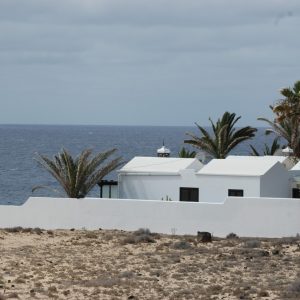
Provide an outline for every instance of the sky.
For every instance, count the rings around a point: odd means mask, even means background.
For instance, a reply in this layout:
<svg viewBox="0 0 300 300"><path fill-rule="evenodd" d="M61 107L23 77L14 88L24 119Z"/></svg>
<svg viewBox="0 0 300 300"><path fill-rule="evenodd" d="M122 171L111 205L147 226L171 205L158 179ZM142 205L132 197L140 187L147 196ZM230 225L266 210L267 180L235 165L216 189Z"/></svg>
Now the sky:
<svg viewBox="0 0 300 300"><path fill-rule="evenodd" d="M253 0L249 1L233 0L81 0L0 0L0 124L73 124L102 125L158 125L193 126L194 122L207 126L209 117L215 120L226 111L234 112L242 117L238 125L264 126L256 117L273 117L269 105L280 99L279 88L293 85L296 80L300 80L300 41L299 37L300 19L300 0Z"/></svg>

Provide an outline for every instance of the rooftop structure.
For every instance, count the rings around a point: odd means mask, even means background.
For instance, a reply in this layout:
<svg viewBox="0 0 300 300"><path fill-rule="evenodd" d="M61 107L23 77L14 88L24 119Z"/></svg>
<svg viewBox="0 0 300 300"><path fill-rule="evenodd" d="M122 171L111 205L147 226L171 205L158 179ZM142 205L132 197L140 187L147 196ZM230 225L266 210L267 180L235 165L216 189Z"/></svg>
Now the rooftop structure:
<svg viewBox="0 0 300 300"><path fill-rule="evenodd" d="M170 149L166 147L165 147L164 143L163 146L161 148L157 149L157 156L160 157L169 157L171 153Z"/></svg>

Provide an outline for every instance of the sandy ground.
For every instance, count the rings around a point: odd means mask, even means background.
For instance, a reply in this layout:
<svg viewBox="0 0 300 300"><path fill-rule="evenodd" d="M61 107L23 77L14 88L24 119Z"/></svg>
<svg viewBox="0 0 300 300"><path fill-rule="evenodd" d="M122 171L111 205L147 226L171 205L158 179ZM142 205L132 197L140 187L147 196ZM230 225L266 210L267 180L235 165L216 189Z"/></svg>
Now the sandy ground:
<svg viewBox="0 0 300 300"><path fill-rule="evenodd" d="M134 232L110 231L60 230L50 231L40 230L2 229L0 233L0 300L17 298L22 299L300 299L300 238L272 239L214 239L212 243L202 243L192 236L174 236L152 234L146 231Z"/></svg>

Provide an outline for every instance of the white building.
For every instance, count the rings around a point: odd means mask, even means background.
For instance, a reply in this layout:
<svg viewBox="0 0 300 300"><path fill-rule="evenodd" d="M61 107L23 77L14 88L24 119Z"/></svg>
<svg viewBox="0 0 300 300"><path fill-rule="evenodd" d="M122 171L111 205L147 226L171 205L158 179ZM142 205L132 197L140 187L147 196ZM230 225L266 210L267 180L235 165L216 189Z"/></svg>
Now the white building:
<svg viewBox="0 0 300 300"><path fill-rule="evenodd" d="M285 198L291 196L291 191L289 179L290 177L288 170L284 166L280 158L271 157L231 156L226 159L213 159L198 172L199 192L199 202L223 202L228 196L251 197L268 197Z"/></svg>
<svg viewBox="0 0 300 300"><path fill-rule="evenodd" d="M128 199L165 200L219 203L224 202L227 197L237 196L240 197L270 197L281 198L300 197L300 171L293 170L288 171L291 165L289 158L280 156L230 156L225 159L213 159L206 165L204 165L196 159L156 157L135 157L119 171L119 198Z"/></svg>
<svg viewBox="0 0 300 300"><path fill-rule="evenodd" d="M130 161L118 172L119 194L119 198L128 199L167 200L177 201L189 198L191 193L198 191L199 182L198 177L196 174L204 165L198 160L193 158L180 158L158 157L135 157ZM191 197L198 198L198 194ZM189 189L194 187L194 190Z"/></svg>

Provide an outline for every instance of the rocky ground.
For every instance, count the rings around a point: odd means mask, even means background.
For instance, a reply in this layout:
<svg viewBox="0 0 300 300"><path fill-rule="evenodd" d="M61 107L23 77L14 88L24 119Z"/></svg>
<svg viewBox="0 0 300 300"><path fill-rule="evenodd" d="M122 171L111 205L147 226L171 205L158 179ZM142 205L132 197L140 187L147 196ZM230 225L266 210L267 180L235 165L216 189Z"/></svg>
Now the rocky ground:
<svg viewBox="0 0 300 300"><path fill-rule="evenodd" d="M34 229L11 228L0 230L0 299L160 299L300 299L300 238L270 239L246 239L238 238L233 234L225 239L214 239L212 243L202 243L194 236L176 236L152 234L146 230L140 230L136 232L128 232L105 230L90 231L82 230L61 230L49 231Z"/></svg>

